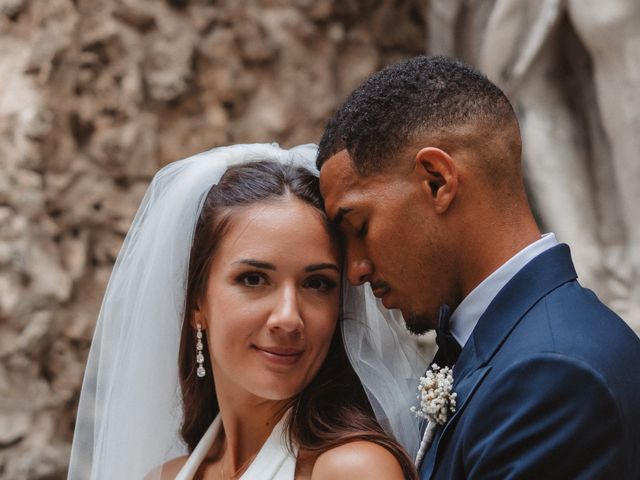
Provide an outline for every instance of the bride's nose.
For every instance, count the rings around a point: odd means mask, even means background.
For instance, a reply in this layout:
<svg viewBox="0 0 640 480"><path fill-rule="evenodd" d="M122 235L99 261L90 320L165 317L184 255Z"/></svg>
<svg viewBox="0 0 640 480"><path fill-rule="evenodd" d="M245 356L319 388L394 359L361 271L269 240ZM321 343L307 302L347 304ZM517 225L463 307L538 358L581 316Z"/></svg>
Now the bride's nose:
<svg viewBox="0 0 640 480"><path fill-rule="evenodd" d="M267 326L272 330L278 329L289 333L303 330L303 323L300 311L296 289L294 285L286 285L279 290L275 302L274 306L269 315L267 322Z"/></svg>

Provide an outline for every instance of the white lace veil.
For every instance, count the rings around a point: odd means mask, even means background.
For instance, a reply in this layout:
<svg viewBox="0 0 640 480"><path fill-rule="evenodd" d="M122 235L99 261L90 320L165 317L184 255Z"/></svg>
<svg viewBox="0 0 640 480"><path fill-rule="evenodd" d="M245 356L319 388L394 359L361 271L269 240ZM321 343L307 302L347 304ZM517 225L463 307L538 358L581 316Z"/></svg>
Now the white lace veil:
<svg viewBox="0 0 640 480"><path fill-rule="evenodd" d="M168 165L156 174L143 199L115 263L100 311L83 381L68 475L69 480L102 479L141 479L155 468L173 458L188 453L179 433L182 413L178 371L178 352L184 308L189 256L196 223L206 194L230 166L261 160L269 160L298 165L315 171L316 146L307 144L286 151L273 143L220 147ZM349 356L364 384L375 411L384 427L415 455L419 441L417 422L407 410L414 396L417 377L424 372L424 364L401 336L405 330L362 288L345 287L345 340Z"/></svg>

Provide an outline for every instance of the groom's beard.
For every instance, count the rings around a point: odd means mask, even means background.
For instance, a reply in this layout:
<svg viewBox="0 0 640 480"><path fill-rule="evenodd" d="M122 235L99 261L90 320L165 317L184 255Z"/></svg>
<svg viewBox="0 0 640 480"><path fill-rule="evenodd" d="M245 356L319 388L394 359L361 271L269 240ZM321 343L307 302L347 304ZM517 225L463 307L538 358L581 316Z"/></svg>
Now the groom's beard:
<svg viewBox="0 0 640 480"><path fill-rule="evenodd" d="M407 330L413 334L417 335L421 335L432 329L431 322L426 314L411 313L406 316L403 313L403 316Z"/></svg>

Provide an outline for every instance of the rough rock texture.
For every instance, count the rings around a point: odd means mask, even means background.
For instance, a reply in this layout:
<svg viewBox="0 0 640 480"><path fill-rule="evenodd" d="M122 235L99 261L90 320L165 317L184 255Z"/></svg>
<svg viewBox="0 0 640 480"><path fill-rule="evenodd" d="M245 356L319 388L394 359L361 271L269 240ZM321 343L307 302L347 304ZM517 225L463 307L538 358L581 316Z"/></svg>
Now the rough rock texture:
<svg viewBox="0 0 640 480"><path fill-rule="evenodd" d="M101 298L120 244L152 174L165 163L214 146L234 142L277 141L286 146L317 140L328 116L359 81L386 64L424 51L426 1L310 0L147 0L0 0L0 479L65 479L77 399L85 360Z"/></svg>

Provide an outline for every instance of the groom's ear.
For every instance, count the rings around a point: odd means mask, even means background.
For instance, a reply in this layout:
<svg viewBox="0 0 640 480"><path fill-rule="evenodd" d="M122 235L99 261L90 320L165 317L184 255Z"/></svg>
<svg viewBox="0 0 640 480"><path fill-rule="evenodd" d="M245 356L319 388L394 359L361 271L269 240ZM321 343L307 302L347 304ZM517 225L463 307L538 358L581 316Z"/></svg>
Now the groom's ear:
<svg viewBox="0 0 640 480"><path fill-rule="evenodd" d="M444 213L449 207L453 201L457 193L458 183L458 169L452 157L445 151L435 147L426 147L417 152L415 159L415 167L421 180L426 193L431 199L435 209L436 213Z"/></svg>

